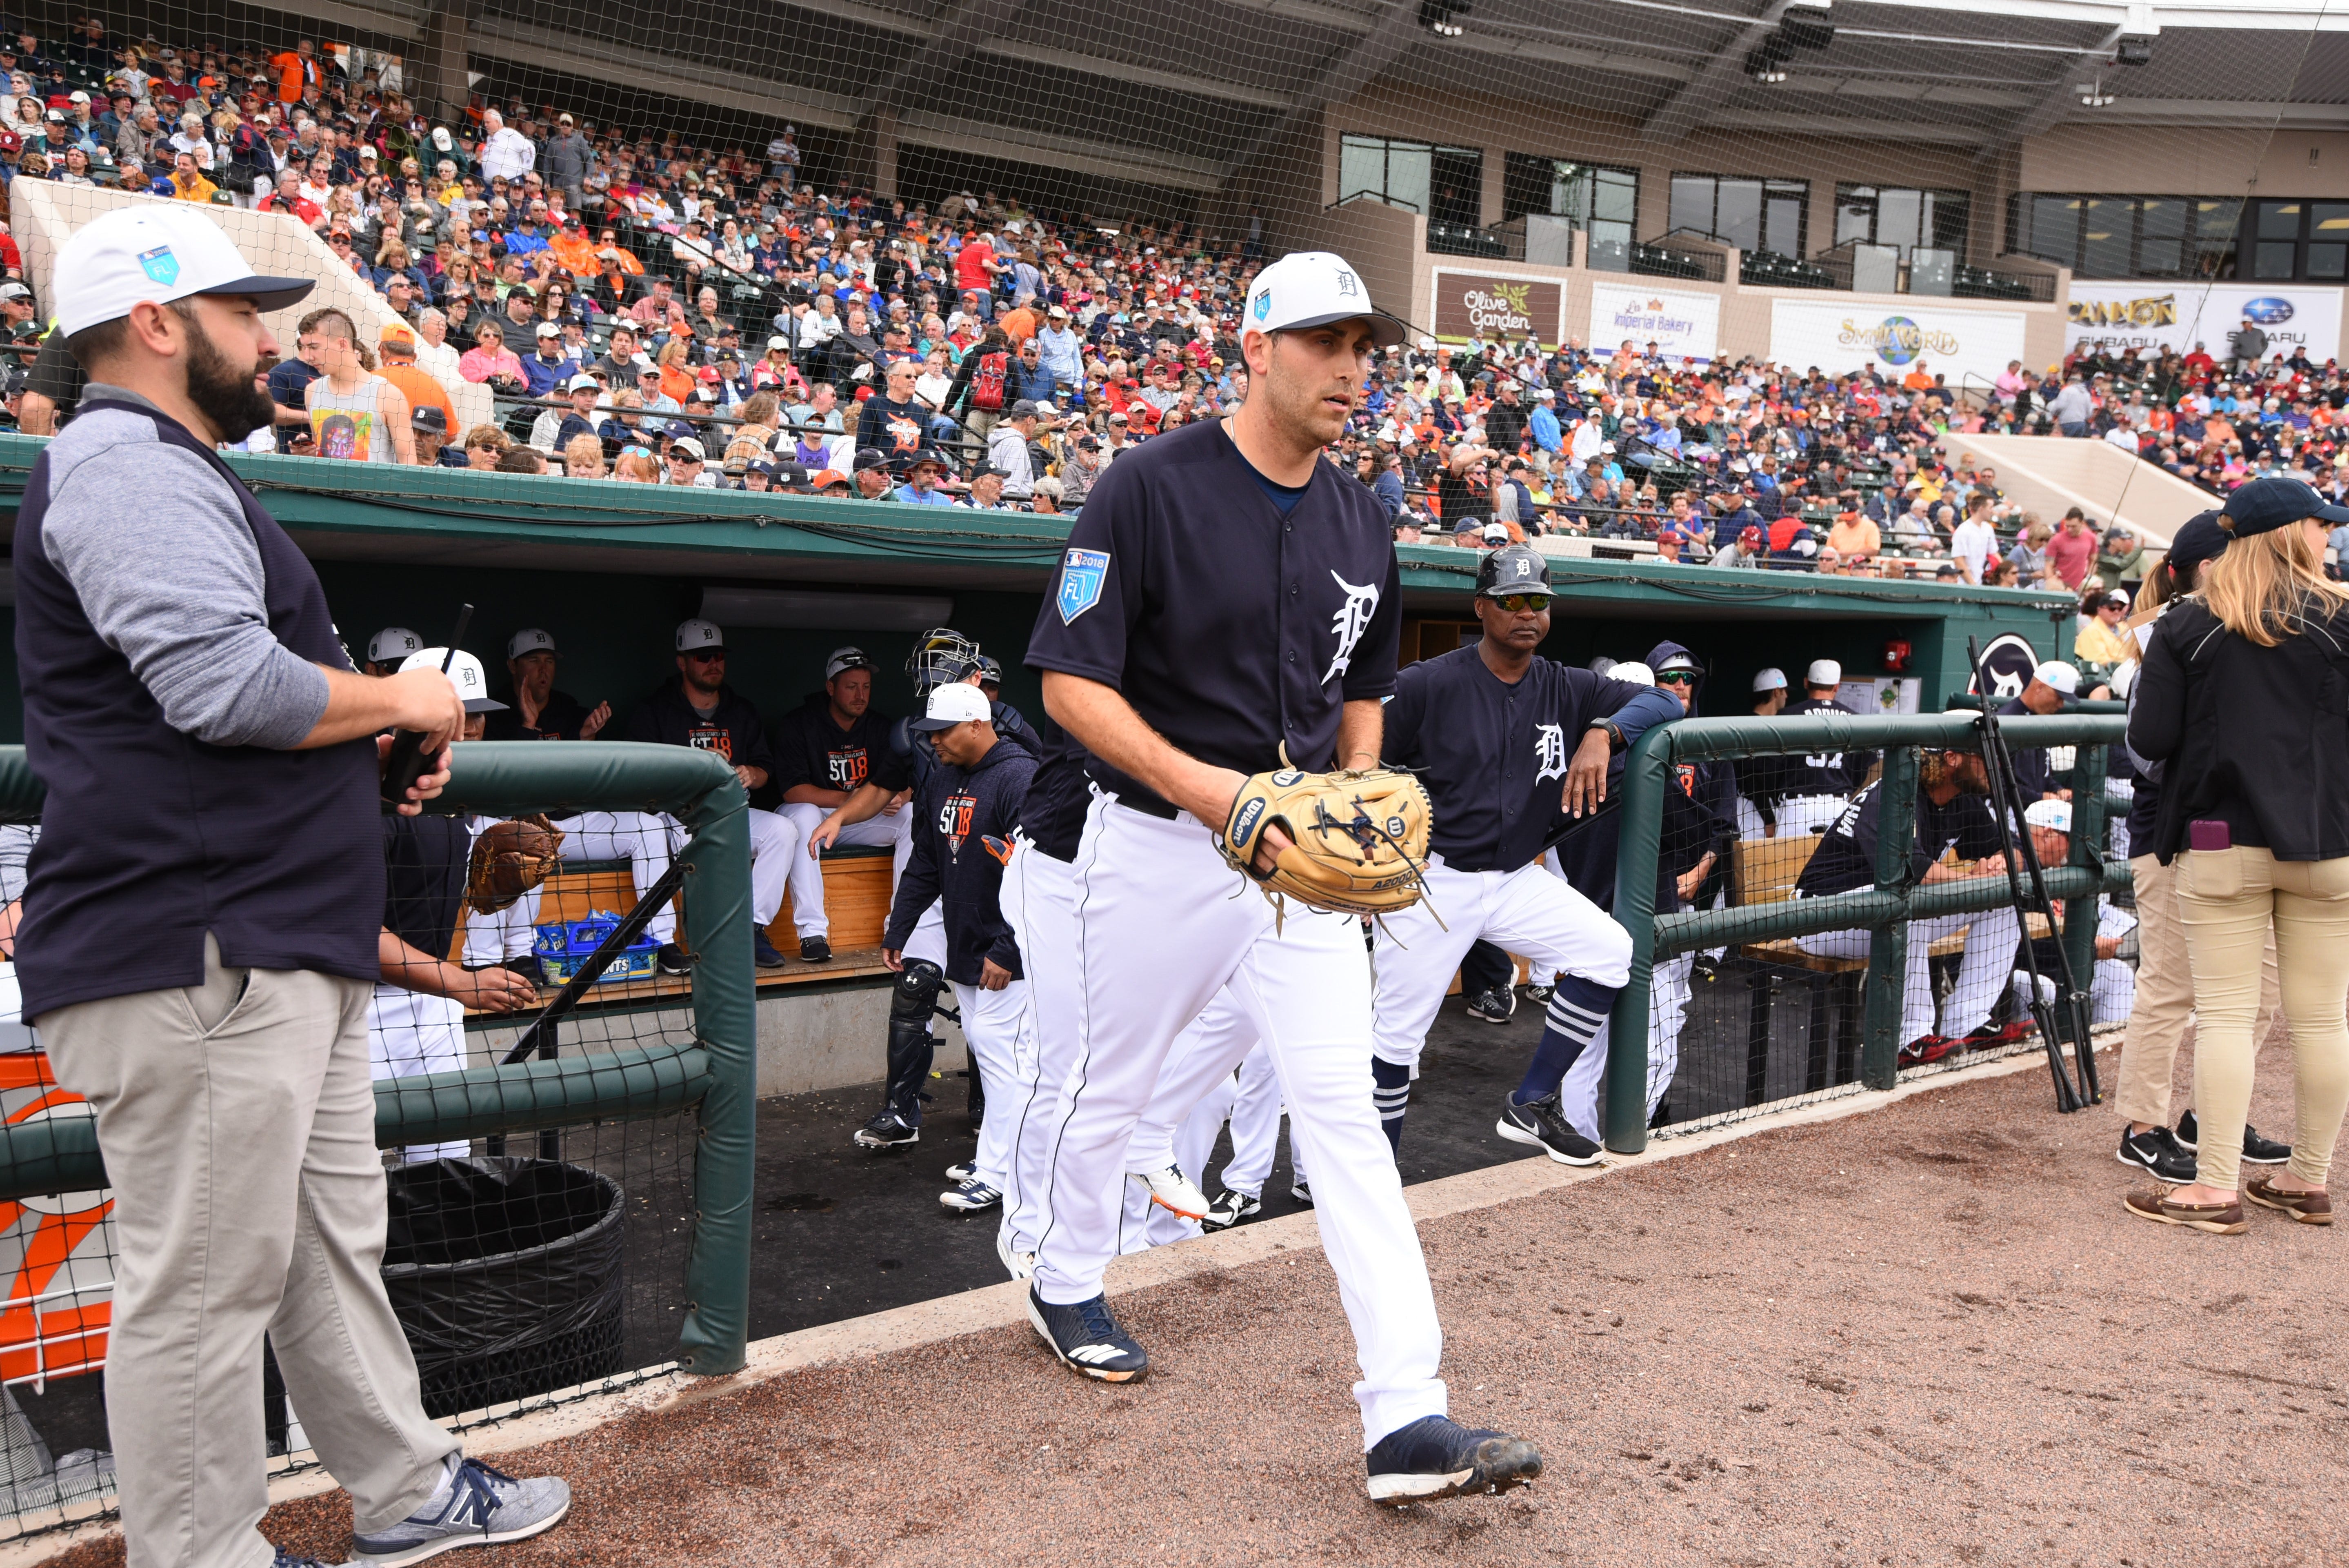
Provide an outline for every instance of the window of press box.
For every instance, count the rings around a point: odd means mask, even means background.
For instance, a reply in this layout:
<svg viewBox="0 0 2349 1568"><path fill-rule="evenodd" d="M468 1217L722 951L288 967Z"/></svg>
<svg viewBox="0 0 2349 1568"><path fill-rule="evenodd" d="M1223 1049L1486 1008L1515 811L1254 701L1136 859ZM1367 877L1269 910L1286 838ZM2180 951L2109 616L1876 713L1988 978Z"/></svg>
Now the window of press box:
<svg viewBox="0 0 2349 1568"><path fill-rule="evenodd" d="M1952 252L1962 261L1967 249L1971 196L1963 191L1936 191L1839 183L1836 189L1836 245L1855 242L1896 247L1904 260L1918 247Z"/></svg>
<svg viewBox="0 0 2349 1568"><path fill-rule="evenodd" d="M1483 152L1479 150L1348 134L1341 139L1339 202L1366 195L1426 216L1431 222L1475 229L1481 224Z"/></svg>
<svg viewBox="0 0 2349 1568"><path fill-rule="evenodd" d="M1765 252L1795 260L1803 255L1809 187L1807 181L1675 172L1671 177L1669 229L1707 235L1748 253Z"/></svg>
<svg viewBox="0 0 2349 1568"><path fill-rule="evenodd" d="M2069 266L2083 278L2230 279L2237 275L2238 234L2246 204L2239 199L2163 196L2108 196L2022 192L2009 198L2006 249ZM2261 203L2292 211L2267 221L2283 237L2258 242L2280 246L2269 258L2270 265L2298 266L2300 202ZM2296 273L2255 274L2291 277Z"/></svg>
<svg viewBox="0 0 2349 1568"><path fill-rule="evenodd" d="M1639 177L1638 170L1510 151L1504 164L1503 222L1530 212L1565 217L1574 228L1586 231L1588 264L1599 270L1628 270L1637 218Z"/></svg>

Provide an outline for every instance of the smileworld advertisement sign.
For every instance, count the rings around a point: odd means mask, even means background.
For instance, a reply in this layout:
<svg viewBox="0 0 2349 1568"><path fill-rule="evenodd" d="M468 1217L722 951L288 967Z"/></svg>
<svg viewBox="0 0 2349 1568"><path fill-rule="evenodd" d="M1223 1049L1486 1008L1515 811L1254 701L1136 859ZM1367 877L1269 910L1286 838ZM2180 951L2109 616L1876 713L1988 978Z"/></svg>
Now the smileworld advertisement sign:
<svg viewBox="0 0 2349 1568"><path fill-rule="evenodd" d="M1435 268L1433 272L1433 332L1438 341L1458 345L1485 336L1515 344L1532 335L1547 349L1557 346L1563 323L1564 285L1560 281L1513 274Z"/></svg>
<svg viewBox="0 0 2349 1568"><path fill-rule="evenodd" d="M1893 306L1777 298L1773 302L1771 358L1798 370L1815 366L1832 374L1859 370L1872 365L1899 379L1921 364L1928 375L1942 375L1952 388L1972 377L1977 384L1993 379L2012 361L2024 358L2025 317L2021 313L1964 310L1906 302Z"/></svg>
<svg viewBox="0 0 2349 1568"><path fill-rule="evenodd" d="M2129 347L2154 352L2173 348L2185 353L2199 341L2214 358L2226 358L2228 336L2249 316L2267 335L2271 354L2302 347L2317 364L2339 356L2344 292L2338 288L2291 284L2189 284L2080 282L2072 283L2066 334L2067 351L2104 342L2116 352Z"/></svg>
<svg viewBox="0 0 2349 1568"><path fill-rule="evenodd" d="M1641 353L1651 341L1660 355L1671 362L1687 358L1710 363L1717 352L1720 300L1714 295L1600 284L1594 285L1588 343L1595 353L1611 354L1628 340Z"/></svg>

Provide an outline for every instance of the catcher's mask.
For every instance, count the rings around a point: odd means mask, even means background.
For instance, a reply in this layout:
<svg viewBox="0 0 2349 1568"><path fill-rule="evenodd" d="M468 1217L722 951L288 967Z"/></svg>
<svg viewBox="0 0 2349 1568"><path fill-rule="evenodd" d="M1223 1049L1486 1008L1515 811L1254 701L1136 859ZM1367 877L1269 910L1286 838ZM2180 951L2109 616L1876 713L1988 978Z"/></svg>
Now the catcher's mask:
<svg viewBox="0 0 2349 1568"><path fill-rule="evenodd" d="M924 695L936 686L961 679L979 655L978 645L951 628L940 626L923 633L916 640L905 667L918 695Z"/></svg>

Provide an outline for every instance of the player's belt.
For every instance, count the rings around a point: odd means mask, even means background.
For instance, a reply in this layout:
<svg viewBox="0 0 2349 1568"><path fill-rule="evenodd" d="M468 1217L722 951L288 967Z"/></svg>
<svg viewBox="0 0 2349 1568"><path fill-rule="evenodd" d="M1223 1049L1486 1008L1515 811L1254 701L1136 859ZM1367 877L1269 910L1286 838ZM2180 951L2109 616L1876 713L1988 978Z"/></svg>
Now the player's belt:
<svg viewBox="0 0 2349 1568"><path fill-rule="evenodd" d="M1139 797L1118 793L1114 798L1118 805L1143 814L1165 821L1175 821L1181 814L1180 809L1155 797Z"/></svg>

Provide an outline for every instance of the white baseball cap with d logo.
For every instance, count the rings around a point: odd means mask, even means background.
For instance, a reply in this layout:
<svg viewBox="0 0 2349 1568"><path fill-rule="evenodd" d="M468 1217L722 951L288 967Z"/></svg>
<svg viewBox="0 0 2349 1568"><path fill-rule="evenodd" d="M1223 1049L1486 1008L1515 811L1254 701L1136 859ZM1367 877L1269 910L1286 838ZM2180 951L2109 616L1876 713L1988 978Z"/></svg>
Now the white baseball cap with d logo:
<svg viewBox="0 0 2349 1568"><path fill-rule="evenodd" d="M1360 317L1367 322L1379 346L1391 348L1403 342L1406 332L1402 322L1373 308L1366 285L1350 263L1334 253L1291 253L1260 272L1250 290L1241 323L1243 331L1273 332L1308 328Z"/></svg>
<svg viewBox="0 0 2349 1568"><path fill-rule="evenodd" d="M68 338L88 328L127 316L138 303L169 304L199 294L242 294L253 297L258 308L270 312L297 304L316 287L312 278L257 275L223 229L204 210L166 199L135 199L132 204L102 213L76 232L57 252L53 287L58 326Z"/></svg>

